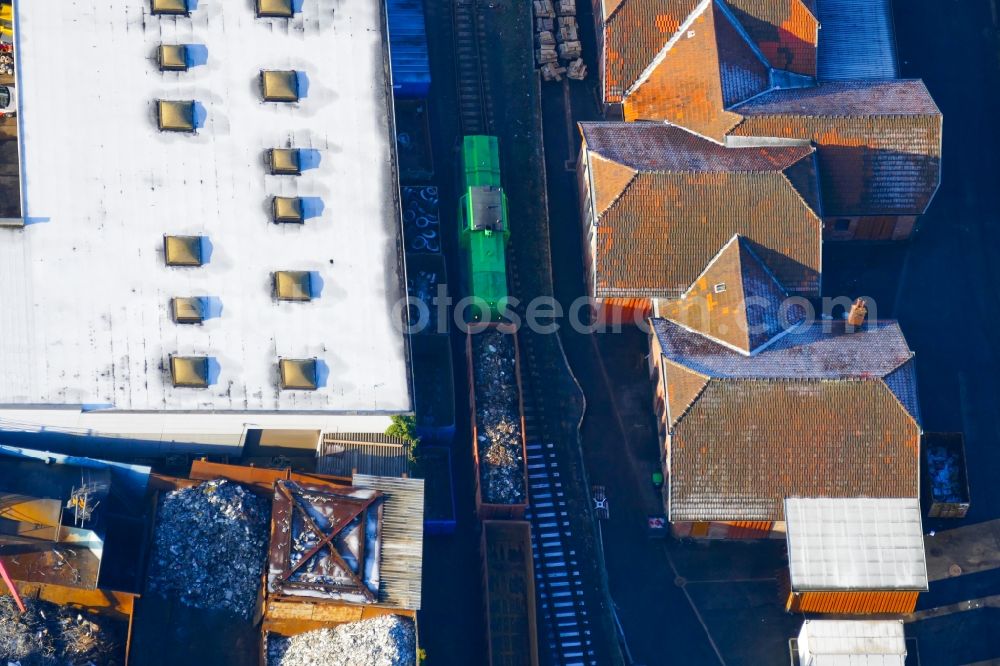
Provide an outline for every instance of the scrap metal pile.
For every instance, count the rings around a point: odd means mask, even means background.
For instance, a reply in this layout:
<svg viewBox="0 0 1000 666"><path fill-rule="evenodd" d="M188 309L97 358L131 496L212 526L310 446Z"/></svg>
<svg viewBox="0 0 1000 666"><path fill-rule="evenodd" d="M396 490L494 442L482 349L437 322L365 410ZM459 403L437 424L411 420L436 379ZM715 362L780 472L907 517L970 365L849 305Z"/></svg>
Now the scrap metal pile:
<svg viewBox="0 0 1000 666"><path fill-rule="evenodd" d="M437 188L433 186L406 186L402 188L404 231L408 251L422 253L437 253L441 251L439 221L439 197Z"/></svg>
<svg viewBox="0 0 1000 666"><path fill-rule="evenodd" d="M954 503L966 501L963 490L962 463L958 452L949 450L944 447L928 447L926 454L927 464L931 485L932 498L936 501Z"/></svg>
<svg viewBox="0 0 1000 666"><path fill-rule="evenodd" d="M515 349L510 335L493 329L472 336L472 351L474 371L477 433L482 501L493 504L517 504L525 501L523 450L520 417L520 407L516 374Z"/></svg>
<svg viewBox="0 0 1000 666"><path fill-rule="evenodd" d="M116 666L124 664L126 627L121 623L107 618L83 614L71 608L29 599L24 600L27 612L22 615L11 596L1 596L0 601L0 663L24 666L84 666L90 664L105 666Z"/></svg>
<svg viewBox="0 0 1000 666"><path fill-rule="evenodd" d="M265 562L270 518L270 503L230 481L216 480L167 493L160 501L149 580L150 589L167 597L177 598L184 604L195 608L225 610L245 618L251 616Z"/></svg>
<svg viewBox="0 0 1000 666"><path fill-rule="evenodd" d="M267 666L409 666L416 663L415 627L411 620L396 615L387 615L371 619L303 633L289 638L273 637L268 640Z"/></svg>

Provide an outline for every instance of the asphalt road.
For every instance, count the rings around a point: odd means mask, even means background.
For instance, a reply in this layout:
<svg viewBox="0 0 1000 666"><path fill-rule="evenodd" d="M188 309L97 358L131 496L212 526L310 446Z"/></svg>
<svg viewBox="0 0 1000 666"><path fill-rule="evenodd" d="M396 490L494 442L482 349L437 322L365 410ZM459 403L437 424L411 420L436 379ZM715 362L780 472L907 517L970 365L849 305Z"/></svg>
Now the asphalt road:
<svg viewBox="0 0 1000 666"><path fill-rule="evenodd" d="M945 116L944 178L934 202L911 242L892 244L827 244L824 251L824 296L873 296L877 301L879 318L898 318L917 359L924 430L966 432L973 506L965 521L926 520L925 531L938 531L1000 518L1000 485L994 481L1000 465L997 374L997 347L1000 316L1000 208L996 203L1000 66L997 0L897 0L895 8L899 57L904 77L923 78ZM587 398L588 410L582 433L590 482L606 485L612 517L603 527L609 581L629 652L636 664L787 664L787 639L796 634L802 619L781 612L775 578L785 565L782 543L713 543L649 542L642 529L645 514L659 506L648 477L658 458L651 393L644 369L645 341L639 332L590 336L561 331L570 362ZM923 666L1000 663L1000 580L1000 568L933 582L920 608L939 608L943 615L907 623L908 636L917 639L912 649ZM576 136L567 120L566 93L558 83L545 85L544 114L556 295L566 304L583 293L581 249L575 185L564 164L575 157ZM595 78L568 86L573 121L597 118ZM579 17L585 44L593 45L589 16ZM962 562L967 554L946 543L941 554ZM962 601L974 600L958 611L951 608Z"/></svg>

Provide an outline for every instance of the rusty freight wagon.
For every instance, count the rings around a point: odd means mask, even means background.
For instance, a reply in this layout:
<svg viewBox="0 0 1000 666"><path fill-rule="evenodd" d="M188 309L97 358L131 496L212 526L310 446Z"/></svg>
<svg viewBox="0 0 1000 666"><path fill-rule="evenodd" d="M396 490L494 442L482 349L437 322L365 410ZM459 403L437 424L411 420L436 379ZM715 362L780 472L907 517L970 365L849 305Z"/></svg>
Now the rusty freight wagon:
<svg viewBox="0 0 1000 666"><path fill-rule="evenodd" d="M488 666L538 666L538 655L534 579L530 523L523 521L502 521L484 520L482 524L481 548L484 585L484 604L486 616Z"/></svg>
<svg viewBox="0 0 1000 666"><path fill-rule="evenodd" d="M965 518L970 506L970 494L965 453L964 438L963 433L925 433L922 441L923 467L924 477L922 486L925 490L926 517L931 518Z"/></svg>
<svg viewBox="0 0 1000 666"><path fill-rule="evenodd" d="M471 327L467 335L466 347L474 461L476 474L476 507L480 519L523 519L528 506L524 413L517 336L503 325L492 323Z"/></svg>

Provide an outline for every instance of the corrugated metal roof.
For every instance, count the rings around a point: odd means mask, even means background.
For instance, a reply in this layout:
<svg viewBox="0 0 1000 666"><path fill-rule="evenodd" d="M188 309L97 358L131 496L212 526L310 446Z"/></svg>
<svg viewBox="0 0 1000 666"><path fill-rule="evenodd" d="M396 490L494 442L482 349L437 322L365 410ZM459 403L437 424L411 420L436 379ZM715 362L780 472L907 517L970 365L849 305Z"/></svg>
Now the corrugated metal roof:
<svg viewBox="0 0 1000 666"><path fill-rule="evenodd" d="M902 620L805 620L798 638L799 662L801 666L903 666L907 653Z"/></svg>
<svg viewBox="0 0 1000 666"><path fill-rule="evenodd" d="M915 498L793 498L785 498L785 514L791 583L793 591L927 590L928 584L919 501Z"/></svg>
<svg viewBox="0 0 1000 666"><path fill-rule="evenodd" d="M388 0L386 4L389 38L393 88L396 95L403 98L425 97L428 93L431 80L424 12L421 0Z"/></svg>
<svg viewBox="0 0 1000 666"><path fill-rule="evenodd" d="M896 54L891 0L817 0L818 17L820 24L817 63L817 73L820 80L858 79L889 79L898 77L898 63Z"/></svg>
<svg viewBox="0 0 1000 666"><path fill-rule="evenodd" d="M352 481L354 487L381 491L386 496L382 520L382 545L381 584L379 592L379 602L390 606L418 611L421 607L423 543L424 479L397 479L359 474L355 474Z"/></svg>
<svg viewBox="0 0 1000 666"><path fill-rule="evenodd" d="M324 433L322 451L317 463L317 471L322 474L343 477L349 477L355 473L389 477L402 477L408 470L407 444L397 438L378 433L358 433L352 434Z"/></svg>

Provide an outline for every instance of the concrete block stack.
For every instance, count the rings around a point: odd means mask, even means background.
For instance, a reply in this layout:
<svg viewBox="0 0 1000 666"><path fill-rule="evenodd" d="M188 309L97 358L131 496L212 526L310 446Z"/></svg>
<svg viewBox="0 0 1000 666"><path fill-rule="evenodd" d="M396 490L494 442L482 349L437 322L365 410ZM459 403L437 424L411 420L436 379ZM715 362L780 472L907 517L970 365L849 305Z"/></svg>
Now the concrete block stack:
<svg viewBox="0 0 1000 666"><path fill-rule="evenodd" d="M535 21L536 62L541 71L544 81L560 81L564 75L571 79L581 80L586 77L586 67L582 59L582 51L576 14L576 0L534 0L533 4Z"/></svg>

